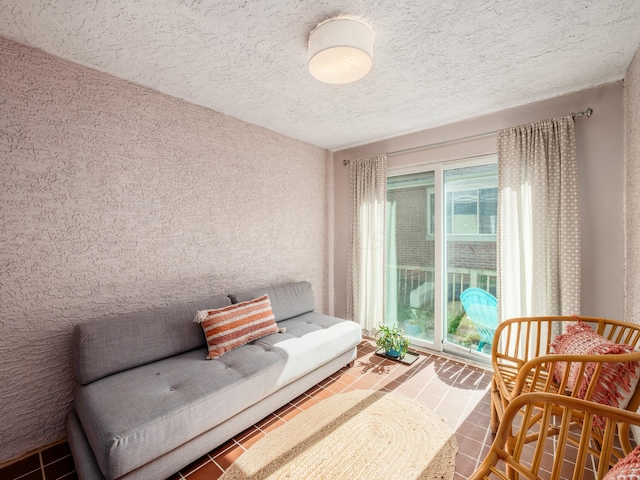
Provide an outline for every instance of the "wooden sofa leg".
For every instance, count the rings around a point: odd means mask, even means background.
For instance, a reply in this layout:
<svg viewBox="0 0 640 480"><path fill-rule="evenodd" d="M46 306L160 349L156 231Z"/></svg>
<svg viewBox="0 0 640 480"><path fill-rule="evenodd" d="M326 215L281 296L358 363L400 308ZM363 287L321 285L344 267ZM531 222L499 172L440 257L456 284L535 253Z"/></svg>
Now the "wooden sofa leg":
<svg viewBox="0 0 640 480"><path fill-rule="evenodd" d="M351 368L355 367L355 360L353 360L347 364L347 368Z"/></svg>

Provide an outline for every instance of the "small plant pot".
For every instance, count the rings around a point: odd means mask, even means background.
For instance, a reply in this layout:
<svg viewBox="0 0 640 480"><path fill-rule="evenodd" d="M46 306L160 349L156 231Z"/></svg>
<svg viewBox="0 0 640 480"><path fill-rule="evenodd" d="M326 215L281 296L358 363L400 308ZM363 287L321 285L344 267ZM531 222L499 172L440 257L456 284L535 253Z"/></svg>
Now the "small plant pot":
<svg viewBox="0 0 640 480"><path fill-rule="evenodd" d="M397 325L389 326L384 324L380 324L376 333L376 345L384 349L386 355L395 359L401 358L407 351L409 344L409 340L402 330L397 327Z"/></svg>
<svg viewBox="0 0 640 480"><path fill-rule="evenodd" d="M400 351L393 349L387 349L385 352L386 355L393 358L398 358L400 355Z"/></svg>

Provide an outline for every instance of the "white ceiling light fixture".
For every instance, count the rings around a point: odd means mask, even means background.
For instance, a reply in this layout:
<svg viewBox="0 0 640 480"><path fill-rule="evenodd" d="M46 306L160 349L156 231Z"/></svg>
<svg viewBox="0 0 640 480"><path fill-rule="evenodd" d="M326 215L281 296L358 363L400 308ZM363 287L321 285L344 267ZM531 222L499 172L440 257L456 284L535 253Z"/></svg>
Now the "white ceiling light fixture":
<svg viewBox="0 0 640 480"><path fill-rule="evenodd" d="M369 27L357 20L346 18L336 18L319 24L309 35L309 69L312 76L322 82L333 84L344 84L354 82L368 74L372 67L373 51L373 34Z"/></svg>

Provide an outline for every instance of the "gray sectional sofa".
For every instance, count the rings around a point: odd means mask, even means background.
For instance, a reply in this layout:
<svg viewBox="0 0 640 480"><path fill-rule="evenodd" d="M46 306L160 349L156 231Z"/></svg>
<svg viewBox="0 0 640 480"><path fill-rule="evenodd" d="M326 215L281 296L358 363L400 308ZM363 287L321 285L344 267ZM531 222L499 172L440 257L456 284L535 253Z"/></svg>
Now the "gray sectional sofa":
<svg viewBox="0 0 640 480"><path fill-rule="evenodd" d="M222 296L217 296L197 302L121 316L111 319L82 323L75 327L73 342L74 369L77 383L74 394L73 408L67 416L67 434L79 479L159 479L166 478L258 421L355 359L356 347L361 340L361 328L355 323L315 312L312 288L308 282L298 282ZM207 350L201 325L193 322L196 311L217 308L265 295L269 295L278 327L286 327L286 332L269 335L226 353L216 360L205 360Z"/></svg>

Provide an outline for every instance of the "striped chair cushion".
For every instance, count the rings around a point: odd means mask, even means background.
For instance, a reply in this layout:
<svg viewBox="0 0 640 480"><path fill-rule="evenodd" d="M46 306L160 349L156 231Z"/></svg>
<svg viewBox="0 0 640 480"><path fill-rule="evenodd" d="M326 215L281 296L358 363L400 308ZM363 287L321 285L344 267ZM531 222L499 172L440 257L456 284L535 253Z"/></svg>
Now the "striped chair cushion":
<svg viewBox="0 0 640 480"><path fill-rule="evenodd" d="M226 352L267 335L277 333L279 329L276 324L268 295L264 295L259 298L217 309L198 311L194 320L202 325L208 345L208 354L207 359L216 359Z"/></svg>
<svg viewBox="0 0 640 480"><path fill-rule="evenodd" d="M606 362L603 366L590 400L602 404L625 409L636 389L640 375L640 362ZM635 349L629 345L615 343L599 335L587 324L576 317L578 321L566 329L566 333L556 337L550 346L553 353L560 354L596 354L600 355L632 353ZM581 366L579 362L571 363L567 385L572 390L578 381L582 382L579 386L577 394L578 398L585 398L588 389L596 369L596 364L592 362L586 364L582 378L578 379ZM566 367L565 362L556 362L554 369L554 379L560 384L565 373ZM593 423L599 426L604 426L604 420L598 416Z"/></svg>
<svg viewBox="0 0 640 480"><path fill-rule="evenodd" d="M636 447L635 449L617 463L605 476L603 480L637 480L640 476L640 447Z"/></svg>

